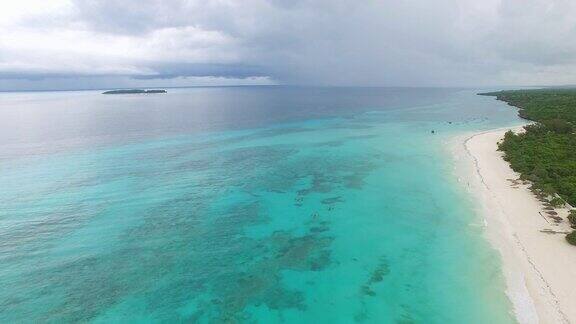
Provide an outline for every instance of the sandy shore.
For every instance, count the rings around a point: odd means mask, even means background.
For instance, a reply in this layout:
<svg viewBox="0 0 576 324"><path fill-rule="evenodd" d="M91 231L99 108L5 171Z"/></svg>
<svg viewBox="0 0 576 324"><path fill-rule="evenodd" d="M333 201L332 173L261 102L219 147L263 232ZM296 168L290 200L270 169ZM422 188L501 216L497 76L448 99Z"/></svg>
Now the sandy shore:
<svg viewBox="0 0 576 324"><path fill-rule="evenodd" d="M512 302L515 314L520 323L576 323L576 247L569 245L563 236L571 229L566 221L567 209L556 210L563 219L559 224L544 210L544 206L528 189L528 185L517 181L519 177L502 158L502 153L497 151L497 142L502 139L507 128L458 138L452 146L456 162L456 171L460 181L479 201L478 207L486 221L486 234L490 242L501 254L504 274L507 284L507 294Z"/></svg>

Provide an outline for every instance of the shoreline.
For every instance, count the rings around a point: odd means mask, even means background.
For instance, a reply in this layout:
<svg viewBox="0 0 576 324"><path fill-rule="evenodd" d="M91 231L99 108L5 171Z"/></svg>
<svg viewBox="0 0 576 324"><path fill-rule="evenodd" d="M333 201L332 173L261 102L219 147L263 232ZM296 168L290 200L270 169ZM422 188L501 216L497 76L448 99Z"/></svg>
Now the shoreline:
<svg viewBox="0 0 576 324"><path fill-rule="evenodd" d="M570 227L566 219L568 208L560 208L554 209L564 221L557 223L545 212L543 203L536 198L529 189L529 183L518 181L519 174L513 171L497 149L497 142L501 140L507 130L520 131L524 125L480 132L456 137L449 147L455 162L455 172L461 185L470 193L475 202L475 210L482 216L485 226L485 235L489 242L500 254L502 269L506 285L506 293L512 305L514 314L519 323L576 323L576 308L572 306L576 298L576 287L573 283L576 277L576 247L570 246L565 240L563 233L569 231Z"/></svg>

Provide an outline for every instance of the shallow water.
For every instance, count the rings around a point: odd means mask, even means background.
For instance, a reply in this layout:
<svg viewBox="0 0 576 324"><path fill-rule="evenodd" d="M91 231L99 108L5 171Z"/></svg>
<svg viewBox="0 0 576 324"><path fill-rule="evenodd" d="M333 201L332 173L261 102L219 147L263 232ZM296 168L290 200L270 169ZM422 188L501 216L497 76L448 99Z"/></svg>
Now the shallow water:
<svg viewBox="0 0 576 324"><path fill-rule="evenodd" d="M452 163L443 146L449 137L465 132L517 124L516 111L490 98L475 95L474 91L451 89L415 89L251 87L173 89L166 95L102 96L95 92L0 93L0 265L0 322L139 322L352 323L513 323L496 252L483 240L481 221L473 212L471 200L459 189L452 173Z"/></svg>

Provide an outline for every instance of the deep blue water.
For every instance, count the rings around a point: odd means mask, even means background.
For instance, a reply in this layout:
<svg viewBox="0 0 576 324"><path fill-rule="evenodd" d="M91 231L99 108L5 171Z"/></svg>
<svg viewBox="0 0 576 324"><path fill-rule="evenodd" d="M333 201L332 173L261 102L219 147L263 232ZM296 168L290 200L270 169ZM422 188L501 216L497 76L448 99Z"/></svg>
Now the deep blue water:
<svg viewBox="0 0 576 324"><path fill-rule="evenodd" d="M106 322L297 323L513 323L497 256L482 237L481 220L474 214L470 198L458 190L452 171L452 162L443 145L450 137L466 132L517 124L516 111L488 97L475 96L475 91L450 89L250 87L172 89L166 95L132 95L104 96L95 91L19 93L0 93L0 265L0 322Z"/></svg>

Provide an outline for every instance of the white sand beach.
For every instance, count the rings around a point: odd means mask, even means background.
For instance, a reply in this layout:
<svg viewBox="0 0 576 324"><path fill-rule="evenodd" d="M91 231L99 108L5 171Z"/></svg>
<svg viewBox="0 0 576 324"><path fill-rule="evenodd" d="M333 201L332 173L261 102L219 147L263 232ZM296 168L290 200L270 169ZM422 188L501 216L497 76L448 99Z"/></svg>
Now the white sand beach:
<svg viewBox="0 0 576 324"><path fill-rule="evenodd" d="M528 190L528 184L516 181L519 177L502 158L502 153L497 151L497 142L502 139L507 129L500 129L457 138L457 145L452 145L456 162L456 171L460 181L479 201L478 207L485 219L487 236L492 245L500 252L507 285L507 293L513 304L515 314L520 323L576 323L576 246L569 245L565 240L565 235L570 229L566 219L568 209L555 210L563 220L559 223L544 210L545 206ZM520 131L522 126L513 130Z"/></svg>

